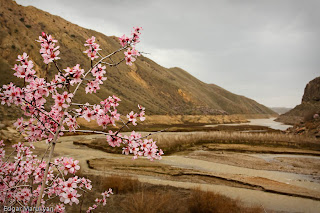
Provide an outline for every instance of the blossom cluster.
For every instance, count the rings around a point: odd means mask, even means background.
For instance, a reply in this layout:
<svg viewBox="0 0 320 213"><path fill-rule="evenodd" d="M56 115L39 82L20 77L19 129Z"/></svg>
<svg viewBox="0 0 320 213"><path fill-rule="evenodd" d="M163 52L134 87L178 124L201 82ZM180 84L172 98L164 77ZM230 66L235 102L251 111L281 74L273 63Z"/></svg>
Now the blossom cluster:
<svg viewBox="0 0 320 213"><path fill-rule="evenodd" d="M123 47L133 45L134 45L140 42L139 40L141 33L142 27L134 27L134 31L131 33L132 37L130 38L124 35L121 37L119 38L121 46ZM134 46L131 48L133 49L128 48L127 51L124 52L125 56L125 60L127 65L131 66L134 61L135 61L137 56L140 56L139 52L136 50Z"/></svg>
<svg viewBox="0 0 320 213"><path fill-rule="evenodd" d="M85 119L89 122L92 120L96 120L97 124L105 129L109 124L115 125L115 122L119 120L120 116L116 108L119 104L120 99L118 97L114 96L109 96L108 98L100 102L100 104L90 105L88 103L80 105L80 106L77 110L76 108L77 116Z"/></svg>
<svg viewBox="0 0 320 213"><path fill-rule="evenodd" d="M102 50L99 47L99 45L95 43L95 38L93 35L92 37L86 40L86 44L84 44L84 46L88 46L88 49L83 52L86 53L91 60L95 60L93 59L98 58L97 54L99 50Z"/></svg>
<svg viewBox="0 0 320 213"><path fill-rule="evenodd" d="M89 81L88 82L86 87L85 90L86 93L92 93L92 92L96 93L96 91L100 89L100 87L99 85L103 84L103 80L104 82L107 78L108 77L104 77L106 66L101 66L103 65L99 64L98 65L93 68L92 67L91 73L94 78L93 80Z"/></svg>
<svg viewBox="0 0 320 213"><path fill-rule="evenodd" d="M45 64L49 64L49 63L59 59L61 58L57 56L60 54L59 47L60 46L55 47L55 45L57 42L57 40L54 40L51 35L47 35L46 33L42 32L42 34L39 38L38 42L42 43L41 44L40 54L42 55Z"/></svg>
<svg viewBox="0 0 320 213"><path fill-rule="evenodd" d="M25 53L22 54L24 55L19 55L17 61L20 61L21 63L21 65L18 65L16 64L13 69L13 70L17 71L13 74L17 77L19 78L23 78L26 79L24 80L28 82L33 79L32 78L35 73L35 71L33 68L33 62L30 60L28 60L29 56Z"/></svg>
<svg viewBox="0 0 320 213"><path fill-rule="evenodd" d="M156 142L151 139L142 139L142 138L141 134L137 133L133 130L129 136L126 136L128 135L123 136L117 132L113 132L110 130L108 135L106 137L108 142L110 146L114 147L118 147L123 146L122 151L122 153L126 155L133 154L133 160L138 158L139 156L143 156L148 158L148 159L152 161L156 159L157 160L161 160L163 153L161 149L159 150L156 144Z"/></svg>
<svg viewBox="0 0 320 213"><path fill-rule="evenodd" d="M84 73L84 69L81 69L79 64L75 65L77 66L71 67L73 68L68 67L65 69L63 70L66 72L64 76L66 78L64 79L69 79L70 81L70 85L72 86L77 83L79 83L83 80L80 78L82 78Z"/></svg>
<svg viewBox="0 0 320 213"><path fill-rule="evenodd" d="M141 31L143 30L142 27L135 27L132 29L134 29L132 33L131 32L132 37L128 37L124 34L123 36L119 38L120 43L122 46L123 47L127 46L127 45L139 43L140 42L139 38L140 40Z"/></svg>
<svg viewBox="0 0 320 213"><path fill-rule="evenodd" d="M102 193L101 192L102 198L103 199L100 199L96 198L95 202L96 203L91 206L91 208L90 206L86 212L89 213L93 212L93 210L95 210L101 203L104 207L106 204L107 197L108 199L113 193L111 188L109 188L109 190Z"/></svg>

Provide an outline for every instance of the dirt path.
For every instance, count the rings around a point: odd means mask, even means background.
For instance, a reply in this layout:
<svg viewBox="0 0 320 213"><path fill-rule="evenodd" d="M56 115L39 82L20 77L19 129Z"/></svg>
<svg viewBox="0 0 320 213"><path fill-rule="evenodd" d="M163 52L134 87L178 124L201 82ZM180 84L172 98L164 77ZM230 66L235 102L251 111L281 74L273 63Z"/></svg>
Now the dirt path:
<svg viewBox="0 0 320 213"><path fill-rule="evenodd" d="M212 158L196 157L190 153L186 155L180 155L164 156L162 160L153 164L146 160L136 161L131 161L129 157L121 155L111 154L79 145L74 145L73 141L84 139L92 139L102 136L92 135L82 135L78 136L72 136L62 137L57 145L55 150L56 156L69 156L79 160L83 172L87 173L103 175L119 172L136 175L140 181L163 185L170 185L178 187L189 188L200 187L205 190L215 191L232 198L237 198L249 205L261 205L265 208L270 210L290 212L319 212L320 208L320 181L315 176L309 175L278 171L262 170L251 168L247 168L240 164L230 165L228 163L216 162ZM222 181L234 183L229 185L221 184L209 184L211 180L218 179ZM87 161L100 163L100 167L98 166L94 169L89 168ZM103 160L116 163L117 168L112 168L111 164L106 164L101 168ZM47 146L45 143L35 143L36 147L45 150ZM250 156L260 160L266 157L261 154L258 156ZM276 159L280 156L272 156L268 155L268 159ZM312 160L320 161L320 157L316 157ZM177 175L181 179L174 179ZM298 159L293 156L292 159ZM290 158L290 155L285 157Z"/></svg>

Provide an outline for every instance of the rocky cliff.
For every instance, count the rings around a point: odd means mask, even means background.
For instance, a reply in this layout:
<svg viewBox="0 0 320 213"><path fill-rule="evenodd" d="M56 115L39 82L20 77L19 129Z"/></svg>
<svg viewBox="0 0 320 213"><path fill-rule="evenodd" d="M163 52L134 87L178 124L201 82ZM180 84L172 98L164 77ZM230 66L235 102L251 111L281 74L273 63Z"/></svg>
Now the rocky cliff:
<svg viewBox="0 0 320 213"><path fill-rule="evenodd" d="M319 113L320 109L320 77L317 77L308 83L305 88L304 93L301 104L298 105L290 111L279 116L278 121L283 122L289 124L296 124L310 119L314 114Z"/></svg>
<svg viewBox="0 0 320 213"><path fill-rule="evenodd" d="M308 83L305 88L303 98L302 97L302 102L308 102L315 103L320 102L320 77L318 77Z"/></svg>
<svg viewBox="0 0 320 213"><path fill-rule="evenodd" d="M281 122L294 125L295 126L287 131L297 134L303 134L312 135L320 138L320 121L319 117L320 111L320 77L317 77L308 83L305 88L304 93L301 104L298 105L294 108L288 112L284 114L279 116L277 120Z"/></svg>

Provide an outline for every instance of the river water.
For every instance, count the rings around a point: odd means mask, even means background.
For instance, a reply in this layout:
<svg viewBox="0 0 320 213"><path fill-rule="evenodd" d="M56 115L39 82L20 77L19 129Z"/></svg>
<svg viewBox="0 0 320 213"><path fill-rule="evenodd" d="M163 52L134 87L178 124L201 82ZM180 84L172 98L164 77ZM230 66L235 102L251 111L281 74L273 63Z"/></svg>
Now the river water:
<svg viewBox="0 0 320 213"><path fill-rule="evenodd" d="M218 124L221 125L233 126L242 125L253 125L264 126L277 130L281 130L283 131L290 127L292 127L292 125L287 125L280 122L275 121L276 118L274 116L273 118L263 119L248 119L249 123L242 123L224 124ZM215 127L219 125L215 124L213 125L204 125L207 127Z"/></svg>
<svg viewBox="0 0 320 213"><path fill-rule="evenodd" d="M249 125L257 125L270 127L270 128L278 130L285 130L290 127L292 127L292 125L288 125L275 121L276 118L270 118L268 119L248 119L249 121Z"/></svg>

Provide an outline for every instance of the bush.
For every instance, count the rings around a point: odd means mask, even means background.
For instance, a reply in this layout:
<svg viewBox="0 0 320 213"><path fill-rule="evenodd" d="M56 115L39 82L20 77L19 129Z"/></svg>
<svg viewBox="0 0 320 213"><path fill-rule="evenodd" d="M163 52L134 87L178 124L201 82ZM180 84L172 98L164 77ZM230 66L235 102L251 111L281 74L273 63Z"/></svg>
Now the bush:
<svg viewBox="0 0 320 213"><path fill-rule="evenodd" d="M131 192L135 192L139 191L142 187L142 183L138 181L138 179L130 177L125 177L117 175L113 175L115 176L105 177L100 177L100 189L106 189L112 188L114 193L116 194L120 193L122 194Z"/></svg>
<svg viewBox="0 0 320 213"><path fill-rule="evenodd" d="M207 191L205 192L198 189L195 189L192 193L188 203L188 208L190 212L191 213L224 213L235 212L240 213L242 212L251 213L263 212L262 209L256 207L256 208L245 207L241 205L241 202L216 193Z"/></svg>

